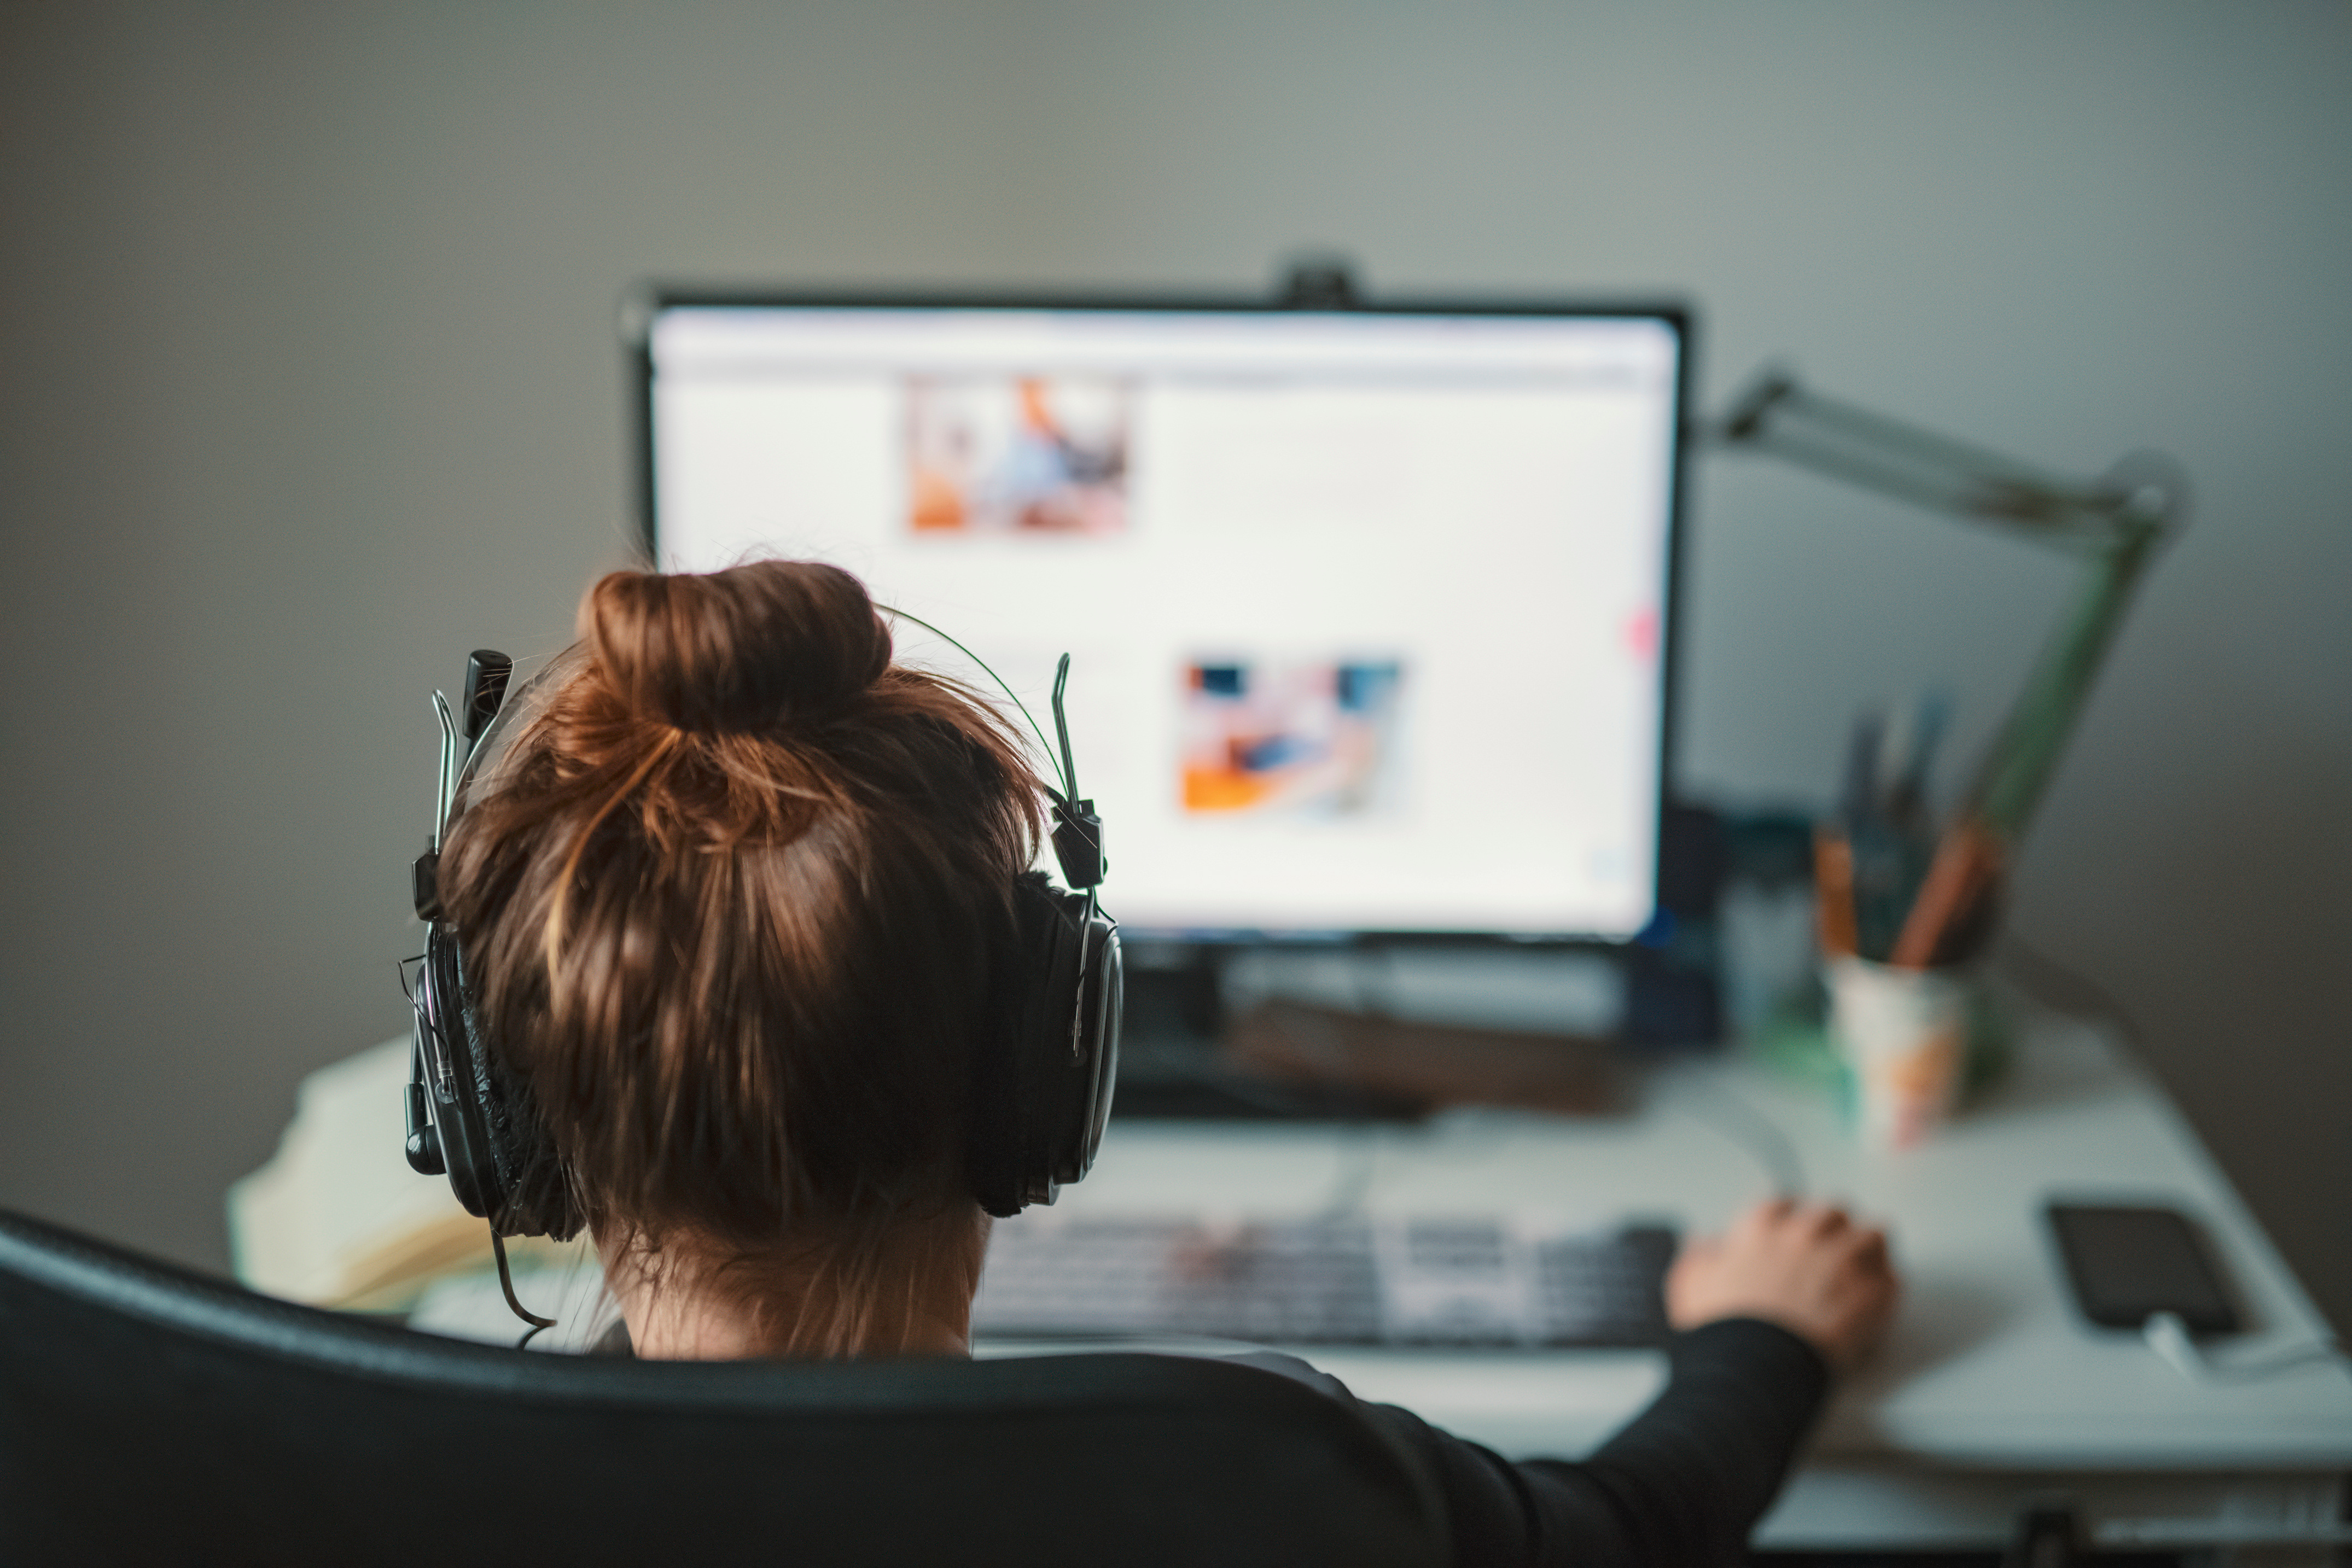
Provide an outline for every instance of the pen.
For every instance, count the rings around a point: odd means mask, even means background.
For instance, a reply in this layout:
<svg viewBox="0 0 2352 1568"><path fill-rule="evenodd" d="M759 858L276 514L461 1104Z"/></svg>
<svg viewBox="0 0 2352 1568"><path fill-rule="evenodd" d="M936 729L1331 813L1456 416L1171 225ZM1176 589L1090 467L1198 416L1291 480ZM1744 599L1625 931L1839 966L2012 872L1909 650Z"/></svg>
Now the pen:
<svg viewBox="0 0 2352 1568"><path fill-rule="evenodd" d="M1957 962L1970 955L1958 950L1963 941L1984 925L1978 917L2001 872L2006 850L2000 838L1979 819L1965 815L1956 819L1944 836L1895 945L1889 960L1897 967L1919 968Z"/></svg>

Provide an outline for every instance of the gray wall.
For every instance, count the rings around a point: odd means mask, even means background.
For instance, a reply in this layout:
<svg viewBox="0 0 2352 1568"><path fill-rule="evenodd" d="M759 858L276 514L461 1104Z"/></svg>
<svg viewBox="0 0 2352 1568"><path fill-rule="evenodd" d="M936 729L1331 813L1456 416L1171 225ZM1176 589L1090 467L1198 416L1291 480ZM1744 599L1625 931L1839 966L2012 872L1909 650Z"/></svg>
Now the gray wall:
<svg viewBox="0 0 2352 1568"><path fill-rule="evenodd" d="M2352 1324L2352 445L2343 386L2352 350L2352 9L2342 4L1418 5L1394 0L1067 4L31 6L0 8L0 517L5 517L0 1198L206 1265L224 1263L221 1188L269 1153L299 1073L402 1028L391 963L411 939L400 881L424 827L431 732L421 698L468 645L554 646L587 578L624 554L623 417L613 307L632 278L1255 286L1296 246L1344 247L1387 289L1686 290L1704 306L1709 402L1764 357L1787 354L1826 387L2065 468L2093 468L2139 444L2174 451L2200 484L2198 524L2157 573L2044 816L2017 889L2016 929L2119 996L2144 1023L2152 1059L2340 1323ZM1727 458L1699 476L1684 758L1691 784L1738 799L1818 799L1854 706L1944 679L1981 727L2067 584L2063 569L2019 548Z"/></svg>

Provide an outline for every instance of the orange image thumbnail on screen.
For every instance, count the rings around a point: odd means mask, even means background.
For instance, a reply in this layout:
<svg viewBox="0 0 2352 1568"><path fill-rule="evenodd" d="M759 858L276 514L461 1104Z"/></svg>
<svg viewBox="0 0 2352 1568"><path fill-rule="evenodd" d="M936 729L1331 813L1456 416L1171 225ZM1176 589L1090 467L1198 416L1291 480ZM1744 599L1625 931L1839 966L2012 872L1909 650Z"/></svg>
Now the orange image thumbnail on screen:
<svg viewBox="0 0 2352 1568"><path fill-rule="evenodd" d="M1265 802L1280 781L1276 773L1249 765L1252 745L1265 737L1240 732L1244 712L1237 699L1246 676L1236 668L1195 665L1187 673L1195 725L1208 723L1189 737L1182 773L1183 804L1186 810L1202 812L1244 810Z"/></svg>
<svg viewBox="0 0 2352 1568"><path fill-rule="evenodd" d="M957 530L966 527L966 507L961 488L950 479L932 467L917 462L910 475L910 528L919 530Z"/></svg>

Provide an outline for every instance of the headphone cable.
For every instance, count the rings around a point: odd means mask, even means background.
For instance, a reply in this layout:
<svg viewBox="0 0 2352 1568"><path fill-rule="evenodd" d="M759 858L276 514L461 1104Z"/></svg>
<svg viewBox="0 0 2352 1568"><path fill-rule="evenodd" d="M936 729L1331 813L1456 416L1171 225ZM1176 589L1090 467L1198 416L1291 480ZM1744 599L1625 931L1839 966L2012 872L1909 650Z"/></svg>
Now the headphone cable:
<svg viewBox="0 0 2352 1568"><path fill-rule="evenodd" d="M555 1326L557 1319L530 1312L520 1302L512 1282L508 1255L500 1235L494 1223L490 1231L499 1281L506 1302L518 1318L531 1325L518 1341L515 1349L525 1349L532 1338L544 1330Z"/></svg>

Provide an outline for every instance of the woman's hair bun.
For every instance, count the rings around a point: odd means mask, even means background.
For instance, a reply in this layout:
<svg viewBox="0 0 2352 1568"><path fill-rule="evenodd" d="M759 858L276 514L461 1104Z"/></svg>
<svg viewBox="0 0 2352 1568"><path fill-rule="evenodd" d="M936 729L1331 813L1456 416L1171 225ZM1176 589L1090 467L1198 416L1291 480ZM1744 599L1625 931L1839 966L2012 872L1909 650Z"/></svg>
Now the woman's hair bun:
<svg viewBox="0 0 2352 1568"><path fill-rule="evenodd" d="M769 560L709 574L610 573L596 583L582 604L580 629L614 694L633 711L684 730L756 730L829 710L868 688L889 665L891 636L860 580L845 570L820 562Z"/></svg>

